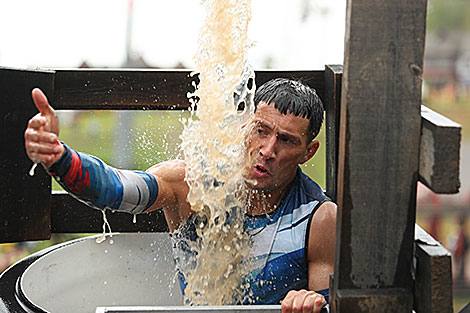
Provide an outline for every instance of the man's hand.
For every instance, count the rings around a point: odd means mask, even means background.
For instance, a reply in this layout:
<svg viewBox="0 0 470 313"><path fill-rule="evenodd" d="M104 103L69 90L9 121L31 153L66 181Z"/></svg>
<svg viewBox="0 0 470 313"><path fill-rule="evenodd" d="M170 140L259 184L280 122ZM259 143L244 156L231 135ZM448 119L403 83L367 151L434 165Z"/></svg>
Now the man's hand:
<svg viewBox="0 0 470 313"><path fill-rule="evenodd" d="M39 111L39 113L29 120L27 128L24 134L26 151L29 158L35 163L41 163L47 168L51 167L54 162L58 160L64 151L64 147L58 142L59 128L59 122L54 109L50 106L46 97L40 89L36 88L32 92L32 97L36 107Z"/></svg>
<svg viewBox="0 0 470 313"><path fill-rule="evenodd" d="M294 290L290 290L284 299L281 304L282 313L305 313L309 312L315 313L319 313L323 307L326 303L326 301L322 295L314 292L315 291L300 290L298 291Z"/></svg>

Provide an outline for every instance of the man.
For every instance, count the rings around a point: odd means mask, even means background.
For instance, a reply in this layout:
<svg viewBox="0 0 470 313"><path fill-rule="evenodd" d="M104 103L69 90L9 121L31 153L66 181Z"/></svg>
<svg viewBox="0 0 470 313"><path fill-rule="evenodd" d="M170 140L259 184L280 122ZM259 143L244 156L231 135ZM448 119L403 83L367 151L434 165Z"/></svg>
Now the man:
<svg viewBox="0 0 470 313"><path fill-rule="evenodd" d="M248 164L244 174L251 197L250 206L246 208L247 218L255 242L269 242L255 252L255 256L265 258L266 262L258 269L256 278L266 283L252 284L253 297L249 303L265 304L282 302L282 312L319 312L326 303L324 295L328 294L329 274L333 272L335 238L336 206L326 197L318 185L300 171L299 165L308 161L319 149L319 142L314 139L318 133L323 119L323 107L314 90L296 81L284 79L276 79L265 84L256 91L255 100L256 109L247 141ZM33 162L40 163L53 175L64 188L77 197L95 207L106 208L134 213L147 212L162 208L169 228L172 233L183 225L191 222L192 211L186 199L189 188L185 181L185 162L180 160L172 160L153 166L145 172L114 169L94 157L74 151L58 141L59 123L54 111L41 91L34 88L32 95L35 104L40 112L29 121L25 134L26 152Z"/></svg>

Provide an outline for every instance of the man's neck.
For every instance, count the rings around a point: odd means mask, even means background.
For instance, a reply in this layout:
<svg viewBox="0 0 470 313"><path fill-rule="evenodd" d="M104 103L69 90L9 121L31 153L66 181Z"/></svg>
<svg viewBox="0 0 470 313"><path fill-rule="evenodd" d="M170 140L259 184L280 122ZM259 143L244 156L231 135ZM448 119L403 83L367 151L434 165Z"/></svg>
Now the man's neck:
<svg viewBox="0 0 470 313"><path fill-rule="evenodd" d="M286 187L281 190L270 191L250 190L248 194L249 200L249 204L248 208L247 213L251 215L260 215L269 214L275 211L282 203L283 199L285 196Z"/></svg>

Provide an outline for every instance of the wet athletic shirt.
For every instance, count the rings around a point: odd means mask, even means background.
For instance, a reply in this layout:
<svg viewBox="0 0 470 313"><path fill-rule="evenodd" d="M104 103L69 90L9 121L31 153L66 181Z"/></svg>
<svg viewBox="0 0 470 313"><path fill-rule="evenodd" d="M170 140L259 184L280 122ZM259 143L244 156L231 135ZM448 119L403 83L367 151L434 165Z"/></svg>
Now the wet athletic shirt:
<svg viewBox="0 0 470 313"><path fill-rule="evenodd" d="M246 230L251 234L254 242L255 269L248 278L251 287L245 299L244 304L279 304L290 290L308 289L308 281L307 238L312 217L319 206L326 201L330 201L319 186L299 169L293 182L289 187L288 193L279 209L269 215L259 216L248 216L245 225ZM197 214L193 214L182 226L177 236L172 236L174 256L180 272L184 273L184 266L190 266L190 254L189 247L185 241L194 241L198 239L195 230L195 218ZM185 289L184 276L179 274L182 291ZM316 291L325 296L328 302L328 289Z"/></svg>

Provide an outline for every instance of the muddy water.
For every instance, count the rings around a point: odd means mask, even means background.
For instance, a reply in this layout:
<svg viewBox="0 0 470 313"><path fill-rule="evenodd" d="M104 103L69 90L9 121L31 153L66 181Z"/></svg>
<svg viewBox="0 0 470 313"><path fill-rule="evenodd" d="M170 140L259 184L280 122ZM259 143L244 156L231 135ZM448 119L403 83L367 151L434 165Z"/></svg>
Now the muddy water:
<svg viewBox="0 0 470 313"><path fill-rule="evenodd" d="M190 187L188 198L192 208L198 215L196 229L200 239L189 244L194 251L184 269L187 284L185 303L199 305L214 305L233 304L242 299L248 286L242 283L243 277L250 272L251 266L242 260L249 259L251 252L251 239L243 230L244 208L244 181L242 175L245 157L244 138L248 127L242 127L253 115L254 71L247 65L246 56L250 43L247 37L248 24L251 18L250 1L206 0L202 2L206 10L206 17L200 32L199 43L194 59L196 66L195 72L199 74L200 82L196 91L190 95L199 97L198 103L193 103L197 108L185 123L181 146L186 164L186 180Z"/></svg>

